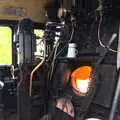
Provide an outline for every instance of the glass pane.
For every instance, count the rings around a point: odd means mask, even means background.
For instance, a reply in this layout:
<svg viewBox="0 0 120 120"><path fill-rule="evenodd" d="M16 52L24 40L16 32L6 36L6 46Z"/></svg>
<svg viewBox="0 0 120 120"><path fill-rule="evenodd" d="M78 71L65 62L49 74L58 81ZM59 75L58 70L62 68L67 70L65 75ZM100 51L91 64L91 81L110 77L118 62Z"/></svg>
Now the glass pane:
<svg viewBox="0 0 120 120"><path fill-rule="evenodd" d="M37 49L36 47L36 53L35 51L36 58L39 58L43 56L44 46L42 39L44 34L44 31L39 29L35 29L34 31L35 35L39 37L39 39L37 39L36 45Z"/></svg>
<svg viewBox="0 0 120 120"><path fill-rule="evenodd" d="M37 36L39 36L42 40L43 34L44 36L44 31L40 29L35 29L34 32L36 35Z"/></svg>
<svg viewBox="0 0 120 120"><path fill-rule="evenodd" d="M2 64L7 65L11 65L12 63L12 31L10 27L6 27L0 26L0 65L4 65Z"/></svg>

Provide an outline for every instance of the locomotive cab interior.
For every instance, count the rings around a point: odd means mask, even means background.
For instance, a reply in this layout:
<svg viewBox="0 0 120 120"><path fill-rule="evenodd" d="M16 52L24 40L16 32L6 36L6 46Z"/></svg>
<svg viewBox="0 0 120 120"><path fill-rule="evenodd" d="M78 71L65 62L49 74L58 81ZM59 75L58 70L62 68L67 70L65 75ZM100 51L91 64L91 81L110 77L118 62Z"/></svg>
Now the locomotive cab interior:
<svg viewBox="0 0 120 120"><path fill-rule="evenodd" d="M68 119L81 120L88 120L92 119L99 120L120 120L120 90L119 86L120 82L120 18L119 14L120 8L120 0L45 0L41 1L35 0L1 0L0 3L0 74L0 120L40 120L45 115L49 113L54 116L54 120L64 120ZM57 99L65 98L70 100L74 107L75 114L73 119L66 113L56 108Z"/></svg>

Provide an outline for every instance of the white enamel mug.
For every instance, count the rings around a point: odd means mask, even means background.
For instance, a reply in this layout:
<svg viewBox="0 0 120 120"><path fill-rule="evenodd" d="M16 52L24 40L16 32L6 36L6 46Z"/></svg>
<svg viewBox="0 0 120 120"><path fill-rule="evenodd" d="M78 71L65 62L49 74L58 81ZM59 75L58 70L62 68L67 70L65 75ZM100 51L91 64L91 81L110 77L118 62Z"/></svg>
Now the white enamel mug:
<svg viewBox="0 0 120 120"><path fill-rule="evenodd" d="M77 47L76 43L69 43L68 46L67 58L75 58L78 53L78 50L75 48Z"/></svg>

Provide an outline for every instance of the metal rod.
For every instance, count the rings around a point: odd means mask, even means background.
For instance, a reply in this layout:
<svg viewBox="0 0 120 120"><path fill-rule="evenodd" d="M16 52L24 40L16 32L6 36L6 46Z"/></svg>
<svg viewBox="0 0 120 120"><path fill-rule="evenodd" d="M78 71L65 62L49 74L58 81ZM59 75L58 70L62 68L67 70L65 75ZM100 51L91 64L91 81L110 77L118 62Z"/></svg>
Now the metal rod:
<svg viewBox="0 0 120 120"><path fill-rule="evenodd" d="M114 120L114 118L117 106L119 97L120 95L120 73L119 71L119 75L116 89L115 94L113 101L111 110L109 118L109 120Z"/></svg>
<svg viewBox="0 0 120 120"><path fill-rule="evenodd" d="M112 106L109 117L109 120L114 120L116 109L117 107L120 94L120 63L119 65L120 61L120 58L119 60L120 56L120 53L118 52L117 57L117 70L119 71L118 80L116 88L114 97L113 101ZM120 24L119 26L119 33L118 46L118 51L120 50Z"/></svg>

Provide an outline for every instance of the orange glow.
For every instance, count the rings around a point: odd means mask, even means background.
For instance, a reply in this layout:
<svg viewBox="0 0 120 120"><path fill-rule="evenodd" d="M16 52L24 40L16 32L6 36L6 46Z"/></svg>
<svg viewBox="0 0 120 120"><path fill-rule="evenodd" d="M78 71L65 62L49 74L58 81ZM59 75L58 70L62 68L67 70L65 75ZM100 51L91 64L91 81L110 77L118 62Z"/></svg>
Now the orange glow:
<svg viewBox="0 0 120 120"><path fill-rule="evenodd" d="M90 80L89 79L85 80L81 80L77 79L76 82L76 86L79 92L80 90L81 93L85 93L84 94L88 92L89 84Z"/></svg>
<svg viewBox="0 0 120 120"><path fill-rule="evenodd" d="M88 66L83 66L75 70L72 74L72 78L77 79L84 80L89 78L92 71L92 67Z"/></svg>
<svg viewBox="0 0 120 120"><path fill-rule="evenodd" d="M73 72L71 76L72 80L71 83L72 81L72 87L77 91L80 93L85 94L87 93L89 89L89 85L91 81L91 77L92 67L90 66L83 66L81 67L80 67L74 71Z"/></svg>

